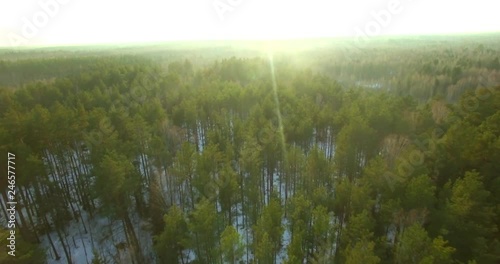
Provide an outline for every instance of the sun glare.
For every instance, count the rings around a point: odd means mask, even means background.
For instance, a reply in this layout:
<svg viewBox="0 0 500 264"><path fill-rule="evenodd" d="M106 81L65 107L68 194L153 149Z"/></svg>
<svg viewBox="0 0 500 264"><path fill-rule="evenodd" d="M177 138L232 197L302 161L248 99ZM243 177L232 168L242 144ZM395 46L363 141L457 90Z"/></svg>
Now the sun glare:
<svg viewBox="0 0 500 264"><path fill-rule="evenodd" d="M285 39L349 36L370 37L384 35L432 34L498 31L500 27L495 8L489 8L491 1L481 0L472 3L447 0L438 2L427 0L414 1L408 0L383 0L369 1L365 0L345 1L279 1L247 0L168 1L147 0L143 1L104 1L90 0L86 1L66 0L14 1L0 3L0 46L11 46L16 43L28 46L37 45L150 42L176 40L203 40L226 39L254 40Z"/></svg>

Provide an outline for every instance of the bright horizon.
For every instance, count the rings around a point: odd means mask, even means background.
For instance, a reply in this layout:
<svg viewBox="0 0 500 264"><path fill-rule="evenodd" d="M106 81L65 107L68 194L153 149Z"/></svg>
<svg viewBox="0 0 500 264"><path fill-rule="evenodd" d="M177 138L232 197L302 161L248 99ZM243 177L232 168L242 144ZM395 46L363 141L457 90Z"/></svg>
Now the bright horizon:
<svg viewBox="0 0 500 264"><path fill-rule="evenodd" d="M157 0L127 1L110 0L105 2L94 0L28 0L24 1L4 1L0 3L0 47L77 45L94 44L113 44L189 40L256 40L359 36L370 37L392 35L423 35L496 32L500 31L500 20L497 13L499 5L493 1L479 0L473 3L447 0L436 2L428 0L358 0L332 3L324 0L296 1L277 0L272 2L261 0L205 0L161 1Z"/></svg>

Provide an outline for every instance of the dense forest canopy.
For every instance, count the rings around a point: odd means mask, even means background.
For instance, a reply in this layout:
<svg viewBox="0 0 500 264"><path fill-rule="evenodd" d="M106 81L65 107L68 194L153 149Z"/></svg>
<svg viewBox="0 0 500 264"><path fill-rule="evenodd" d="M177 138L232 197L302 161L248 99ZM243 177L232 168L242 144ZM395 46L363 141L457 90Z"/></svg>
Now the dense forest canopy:
<svg viewBox="0 0 500 264"><path fill-rule="evenodd" d="M255 43L227 48L188 47L183 49L160 46L96 50L49 49L18 51L0 51L0 151L16 155L16 171L18 252L16 258L1 254L0 263L377 263L500 263L500 177L500 73L498 35L445 38L434 37L407 40L385 39L353 46L341 41L324 41L314 47L268 53L255 47ZM1 180L0 187L2 201L8 200L7 181ZM0 222L4 225L8 218L7 207L1 202ZM3 242L9 235L8 230L0 228L0 237Z"/></svg>

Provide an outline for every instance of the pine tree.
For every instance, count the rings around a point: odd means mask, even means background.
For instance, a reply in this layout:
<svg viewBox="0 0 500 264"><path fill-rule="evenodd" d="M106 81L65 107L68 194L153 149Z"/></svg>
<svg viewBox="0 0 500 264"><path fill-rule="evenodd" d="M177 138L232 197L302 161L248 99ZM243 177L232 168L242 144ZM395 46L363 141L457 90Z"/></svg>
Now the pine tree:
<svg viewBox="0 0 500 264"><path fill-rule="evenodd" d="M168 212L164 217L164 224L165 226L161 234L155 237L155 249L159 257L160 263L183 263L182 259L184 258L183 251L188 247L189 237L188 225L181 209L175 205L170 208Z"/></svg>
<svg viewBox="0 0 500 264"><path fill-rule="evenodd" d="M244 247L241 240L240 236L236 229L232 225L228 225L223 231L220 238L221 252L224 263L234 264L239 263L243 256L244 251Z"/></svg>

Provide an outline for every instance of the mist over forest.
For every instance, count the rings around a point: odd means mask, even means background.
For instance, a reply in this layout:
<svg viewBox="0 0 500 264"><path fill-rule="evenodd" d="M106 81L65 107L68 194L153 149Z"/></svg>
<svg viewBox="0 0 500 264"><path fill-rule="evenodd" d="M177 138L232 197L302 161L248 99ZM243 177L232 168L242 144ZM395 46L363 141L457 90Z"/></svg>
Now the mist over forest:
<svg viewBox="0 0 500 264"><path fill-rule="evenodd" d="M12 48L0 48L0 151L2 155L0 189L0 263L168 263L260 263L264 264L339 263L426 263L500 263L500 64L500 33L414 36L379 36L362 42L348 37L265 41L179 41L151 43ZM8 254L10 240L15 231L15 256Z"/></svg>

